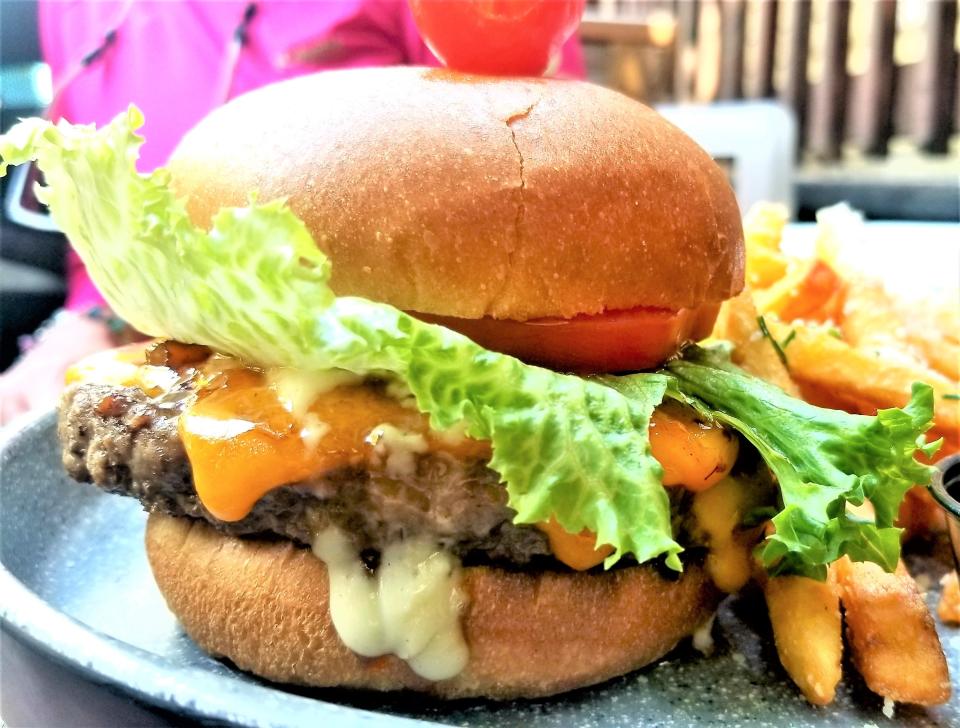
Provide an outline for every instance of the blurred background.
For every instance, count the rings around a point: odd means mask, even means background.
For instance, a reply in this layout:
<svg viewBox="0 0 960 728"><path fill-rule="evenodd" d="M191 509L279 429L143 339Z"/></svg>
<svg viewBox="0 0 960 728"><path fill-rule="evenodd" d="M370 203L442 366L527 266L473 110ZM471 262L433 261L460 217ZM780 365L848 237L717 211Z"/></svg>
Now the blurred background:
<svg viewBox="0 0 960 728"><path fill-rule="evenodd" d="M742 139L752 134L751 107L772 104L789 112L793 123L780 132L794 138L789 187L799 220L810 220L817 208L846 199L870 218L957 221L960 214L960 147L957 135L960 104L958 93L958 3L954 0L590 0L581 32L591 78L653 104L709 104L705 114L724 121L722 133L747 144L766 139ZM736 168L735 173L752 174L756 170Z"/></svg>
<svg viewBox="0 0 960 728"><path fill-rule="evenodd" d="M651 104L692 135L727 168L743 208L761 199L783 202L796 220L811 220L816 209L845 199L871 219L955 222L960 220L960 95L958 91L958 0L589 0L580 34L588 78ZM18 337L32 331L64 302L64 241L22 194L30 179L3 179L4 214L0 236L0 371L18 356ZM40 52L36 0L0 0L0 125L6 129L19 117L41 113L52 98L54 82Z"/></svg>

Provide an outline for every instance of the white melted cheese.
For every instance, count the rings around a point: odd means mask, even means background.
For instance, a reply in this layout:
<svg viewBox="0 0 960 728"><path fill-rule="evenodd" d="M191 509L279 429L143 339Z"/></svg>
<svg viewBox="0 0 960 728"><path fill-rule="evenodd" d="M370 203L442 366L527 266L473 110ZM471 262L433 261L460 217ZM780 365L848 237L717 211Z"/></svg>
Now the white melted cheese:
<svg viewBox="0 0 960 728"><path fill-rule="evenodd" d="M445 444L455 447L462 444L467 438L467 429L465 421L461 421L448 429L434 432L436 439Z"/></svg>
<svg viewBox="0 0 960 728"><path fill-rule="evenodd" d="M388 374L385 376L386 384L385 391L386 395L396 401L404 407L415 411L419 411L415 397L406 383L399 379Z"/></svg>
<svg viewBox="0 0 960 728"><path fill-rule="evenodd" d="M882 711L883 715L887 718L891 720L894 718L895 712L895 701L888 697L885 697L883 702Z"/></svg>
<svg viewBox="0 0 960 728"><path fill-rule="evenodd" d="M713 653L715 645L712 633L713 628L716 617L714 613L710 618L694 631L692 635L692 647L703 655L709 656Z"/></svg>
<svg viewBox="0 0 960 728"><path fill-rule="evenodd" d="M387 423L375 426L365 440L373 446L374 464L381 465L388 476L394 478L409 478L416 475L416 455L428 452L429 448L428 442L422 434L407 432Z"/></svg>
<svg viewBox="0 0 960 728"><path fill-rule="evenodd" d="M343 370L335 369L324 371L306 371L283 367L276 367L265 370L268 385L273 389L284 408L298 418L303 418L310 407L319 396L341 386L359 384L364 380L361 376Z"/></svg>
<svg viewBox="0 0 960 728"><path fill-rule="evenodd" d="M301 427L299 435L305 446L309 450L316 450L319 446L321 441L329 432L331 428L329 424L323 421L315 414L311 412L307 412L301 419Z"/></svg>
<svg viewBox="0 0 960 728"><path fill-rule="evenodd" d="M320 532L314 539L312 552L326 564L329 576L330 612L333 625L344 644L358 654L369 657L393 654L402 659L420 676L433 681L451 678L461 672L467 663L469 654L459 621L463 600L459 587L459 564L454 556L424 541L407 540L390 545L383 552L375 575L370 574L344 534L334 526Z"/></svg>
<svg viewBox="0 0 960 728"><path fill-rule="evenodd" d="M111 349L88 356L71 366L68 373L68 380L72 382L88 382L128 387L138 387L146 391L157 390L165 392L173 388L179 381L181 375L174 369L164 366L157 366L124 360L116 350Z"/></svg>

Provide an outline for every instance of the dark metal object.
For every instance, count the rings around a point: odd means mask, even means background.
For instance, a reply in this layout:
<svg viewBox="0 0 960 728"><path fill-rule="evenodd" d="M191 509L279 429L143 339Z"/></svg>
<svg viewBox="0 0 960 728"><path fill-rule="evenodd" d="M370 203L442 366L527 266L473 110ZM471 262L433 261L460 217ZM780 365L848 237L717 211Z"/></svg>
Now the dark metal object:
<svg viewBox="0 0 960 728"><path fill-rule="evenodd" d="M249 36L249 27L257 13L258 7L256 2L248 2L240 22L234 31L233 36L234 41L241 46L246 46Z"/></svg>
<svg viewBox="0 0 960 728"><path fill-rule="evenodd" d="M938 464L938 471L934 477L933 488L934 497L945 513L953 551L958 570L960 570L960 454L945 459Z"/></svg>
<svg viewBox="0 0 960 728"><path fill-rule="evenodd" d="M704 659L684 645L660 665L554 699L500 703L465 701L445 704L414 694L387 695L337 690L285 690L238 671L204 654L182 633L155 588L142 545L144 516L135 502L72 483L61 472L52 413L47 413L0 437L0 466L3 474L0 519L0 616L4 627L20 643L56 661L78 678L145 705L208 723L242 726L358 725L367 727L442 724L528 728L594 724L678 726L732 724L782 726L858 726L882 722L882 701L849 672L834 704L824 709L807 706L780 668L760 595L749 593L722 605L715 629L716 653ZM933 711L897 705L897 723L910 726L960 725L960 696ZM960 672L960 633L946 629L940 634L953 674ZM937 559L919 556L910 568L927 573L934 586L944 568ZM107 726L123 722L118 713L106 712L90 723ZM45 702L66 699L54 691L41 695ZM938 598L935 586L928 595L930 605Z"/></svg>
<svg viewBox="0 0 960 728"><path fill-rule="evenodd" d="M867 219L882 220L917 220L947 222L960 222L957 185L948 182L897 178L868 171L850 171L840 167L829 172L819 173L800 170L795 181L799 220L811 221L818 209L836 204L837 200L843 200L866 215Z"/></svg>

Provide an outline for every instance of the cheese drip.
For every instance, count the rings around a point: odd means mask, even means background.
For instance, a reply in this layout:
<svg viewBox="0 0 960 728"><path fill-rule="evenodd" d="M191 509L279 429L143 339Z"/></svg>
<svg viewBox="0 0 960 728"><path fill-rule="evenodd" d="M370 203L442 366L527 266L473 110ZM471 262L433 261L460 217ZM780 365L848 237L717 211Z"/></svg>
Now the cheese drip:
<svg viewBox="0 0 960 728"><path fill-rule="evenodd" d="M354 652L367 657L393 654L402 659L420 676L435 681L451 678L461 672L470 656L458 619L464 602L459 586L459 564L454 556L423 540L409 539L391 544L382 551L379 567L374 575L370 574L345 535L334 526L317 533L313 543L313 553L326 564L329 580L329 605L332 622L343 643Z"/></svg>
<svg viewBox="0 0 960 728"><path fill-rule="evenodd" d="M707 572L717 587L724 592L731 593L739 591L749 580L752 571L751 544L752 539L738 537L737 530L743 519L743 513L751 504L746 484L738 478L728 476L713 487L696 495L693 502L692 512L698 526L706 537L709 550L706 563Z"/></svg>

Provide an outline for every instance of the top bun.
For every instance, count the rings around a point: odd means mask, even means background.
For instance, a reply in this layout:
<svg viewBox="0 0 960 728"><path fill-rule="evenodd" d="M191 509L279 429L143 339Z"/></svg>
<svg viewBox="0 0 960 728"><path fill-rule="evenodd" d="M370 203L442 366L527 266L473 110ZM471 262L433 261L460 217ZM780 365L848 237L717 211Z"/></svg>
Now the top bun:
<svg viewBox="0 0 960 728"><path fill-rule="evenodd" d="M467 318L491 317L515 320L594 313L645 306L679 309L719 302L741 291L745 256L739 210L725 174L698 145L652 110L614 91L578 81L478 77L421 68L397 67L319 73L270 85L244 95L214 111L185 136L169 162L173 182L195 222L206 226L219 207L245 205L254 191L261 202L283 196L333 263L332 286L336 294L364 296L410 311Z"/></svg>

